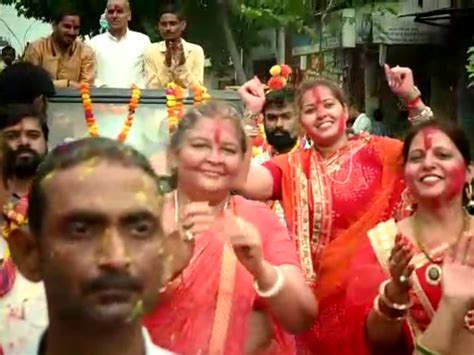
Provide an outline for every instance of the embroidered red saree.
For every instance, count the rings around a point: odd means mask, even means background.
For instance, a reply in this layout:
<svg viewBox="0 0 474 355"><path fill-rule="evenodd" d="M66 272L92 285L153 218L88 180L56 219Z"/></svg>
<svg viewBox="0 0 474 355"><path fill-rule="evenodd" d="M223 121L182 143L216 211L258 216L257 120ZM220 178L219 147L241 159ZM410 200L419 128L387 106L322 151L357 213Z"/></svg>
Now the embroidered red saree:
<svg viewBox="0 0 474 355"><path fill-rule="evenodd" d="M373 306L373 302L378 293L380 283L389 278L388 263L389 257L395 243L395 238L398 233L398 229L395 221L391 219L378 225L368 233L369 237L364 246L353 260L353 264L351 268L351 280L347 293L347 307L351 322L347 325L345 337L351 345L351 351L360 355L371 354L370 347L366 338L366 319ZM412 355L416 340L428 327L435 313L441 299L441 287L430 285L425 278L427 266L431 263L419 249L412 260L415 270L411 278L413 285L410 295L413 305L403 326L403 348L397 351L397 355Z"/></svg>
<svg viewBox="0 0 474 355"><path fill-rule="evenodd" d="M277 157L265 165L274 177L274 199L281 199L290 233L294 238L306 280L311 284L318 298L320 313L317 321L311 330L297 339L299 353L318 354L341 354L341 333L346 326L347 320L345 312L345 291L347 284L347 273L350 261L361 245L370 229L396 212L403 192L401 142L396 140L365 135L352 138L347 146L325 159L313 148Z"/></svg>
<svg viewBox="0 0 474 355"><path fill-rule="evenodd" d="M253 287L253 278L237 260L231 248L222 242L210 231L200 236L196 240L194 255L188 266L163 295L159 305L155 311L145 319L145 324L155 344L180 354L240 355L244 353L250 315L254 308L257 297ZM234 196L231 203L234 213L252 223L257 227L262 237L264 258L274 265L290 264L299 266L295 249L286 229L272 212L265 204L246 200L238 196ZM294 338L283 332L277 325L273 324L274 341L264 354L295 354Z"/></svg>

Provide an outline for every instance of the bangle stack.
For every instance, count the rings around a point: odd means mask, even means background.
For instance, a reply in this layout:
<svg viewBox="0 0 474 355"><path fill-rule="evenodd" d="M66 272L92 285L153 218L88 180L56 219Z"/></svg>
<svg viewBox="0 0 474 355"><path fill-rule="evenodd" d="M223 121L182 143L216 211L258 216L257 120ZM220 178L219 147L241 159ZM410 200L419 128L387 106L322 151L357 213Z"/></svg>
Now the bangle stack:
<svg viewBox="0 0 474 355"><path fill-rule="evenodd" d="M399 322L405 320L406 314L413 304L411 300L407 304L402 304L396 303L390 300L387 295L387 286L391 280L387 280L382 282L379 288L379 295L375 298L373 306L374 311L380 316L385 319L390 321ZM380 301L383 305L391 310L393 310L396 315L397 316L393 316L385 313L380 309Z"/></svg>
<svg viewBox="0 0 474 355"><path fill-rule="evenodd" d="M415 116L412 116L408 117L408 119L412 125L418 124L418 123L429 120L433 119L433 113L430 107L426 106L425 106L421 112Z"/></svg>
<svg viewBox="0 0 474 355"><path fill-rule="evenodd" d="M275 266L272 267L275 269L277 275L277 279L276 280L272 287L271 287L267 290L261 290L258 285L257 281L254 282L254 287L257 294L259 296L263 298L270 298L274 297L280 293L284 286L284 281L285 281L283 273L279 267Z"/></svg>

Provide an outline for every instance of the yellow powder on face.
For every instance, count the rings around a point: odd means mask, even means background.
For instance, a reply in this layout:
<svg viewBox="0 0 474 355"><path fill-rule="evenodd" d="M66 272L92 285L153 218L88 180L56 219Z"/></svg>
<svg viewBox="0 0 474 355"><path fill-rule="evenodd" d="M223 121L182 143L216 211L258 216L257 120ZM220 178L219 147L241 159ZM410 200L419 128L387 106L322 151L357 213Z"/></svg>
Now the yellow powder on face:
<svg viewBox="0 0 474 355"><path fill-rule="evenodd" d="M131 322L142 316L144 313L144 311L143 300L139 299L141 300L138 300L133 309L131 313L129 319L128 317L127 322Z"/></svg>
<svg viewBox="0 0 474 355"><path fill-rule="evenodd" d="M139 191L135 193L134 197L136 201L140 203L144 203L144 204L148 202L148 200L147 196L144 191Z"/></svg>
<svg viewBox="0 0 474 355"><path fill-rule="evenodd" d="M89 175L94 171L99 162L99 160L97 157L93 157L82 164L81 165L79 176L79 180L82 181Z"/></svg>
<svg viewBox="0 0 474 355"><path fill-rule="evenodd" d="M47 184L54 176L55 175L55 171L52 171L46 175L43 179L41 183L43 186Z"/></svg>

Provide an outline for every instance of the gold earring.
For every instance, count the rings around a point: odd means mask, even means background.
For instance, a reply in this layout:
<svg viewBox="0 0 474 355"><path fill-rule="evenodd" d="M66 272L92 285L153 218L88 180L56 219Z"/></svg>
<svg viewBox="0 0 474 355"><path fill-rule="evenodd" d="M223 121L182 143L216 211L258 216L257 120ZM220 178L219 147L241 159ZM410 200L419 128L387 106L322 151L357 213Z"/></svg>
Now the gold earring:
<svg viewBox="0 0 474 355"><path fill-rule="evenodd" d="M472 184L470 183L468 183L465 189L466 196L467 200L466 207L468 210L474 209L473 190Z"/></svg>

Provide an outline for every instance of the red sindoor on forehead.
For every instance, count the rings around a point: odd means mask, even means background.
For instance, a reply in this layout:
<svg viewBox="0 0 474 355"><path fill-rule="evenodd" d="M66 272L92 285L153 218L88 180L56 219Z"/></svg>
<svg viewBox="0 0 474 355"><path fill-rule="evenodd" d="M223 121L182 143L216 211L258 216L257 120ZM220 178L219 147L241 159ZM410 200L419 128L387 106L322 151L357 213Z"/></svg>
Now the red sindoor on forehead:
<svg viewBox="0 0 474 355"><path fill-rule="evenodd" d="M423 139L424 147L425 150L429 150L432 149L433 145L433 139L434 135L438 130L434 128L429 127L424 129L421 131Z"/></svg>
<svg viewBox="0 0 474 355"><path fill-rule="evenodd" d="M313 87L312 93L314 101L314 102L316 105L320 105L322 102L321 96L320 89L319 87L315 87L314 89Z"/></svg>

